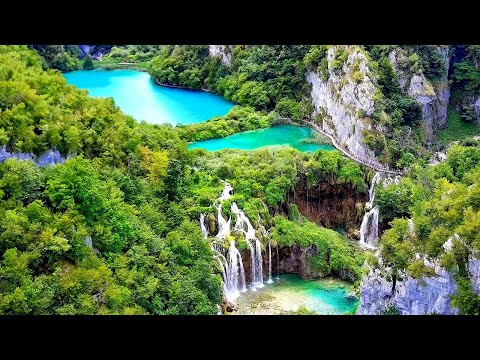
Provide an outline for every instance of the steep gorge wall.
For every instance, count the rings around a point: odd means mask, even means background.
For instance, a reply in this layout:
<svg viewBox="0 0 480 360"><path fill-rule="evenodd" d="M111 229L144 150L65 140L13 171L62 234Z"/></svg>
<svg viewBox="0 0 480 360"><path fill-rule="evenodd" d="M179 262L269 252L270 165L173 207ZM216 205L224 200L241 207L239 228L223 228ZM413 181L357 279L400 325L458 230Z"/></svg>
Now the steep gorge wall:
<svg viewBox="0 0 480 360"><path fill-rule="evenodd" d="M305 176L301 176L298 181L294 190L287 194L286 202L296 204L301 214L311 221L326 228L333 228L343 226L347 231L353 229L358 229L363 215L363 206L368 199L368 194L357 191L349 184L321 182L307 189L306 179Z"/></svg>
<svg viewBox="0 0 480 360"><path fill-rule="evenodd" d="M209 45L209 52L210 56L215 57L220 57L221 61L224 65L228 66L231 64L232 56L231 52L232 50L232 46L234 45Z"/></svg>
<svg viewBox="0 0 480 360"><path fill-rule="evenodd" d="M376 88L367 58L359 48L354 46L333 46L327 51L328 73L324 77L316 71L308 71L307 76L307 81L312 84L311 96L314 109L314 116L321 117L322 129L327 133L333 136L344 149L361 158L369 160L380 165L372 151L368 149L364 142L362 131L365 127L370 129L372 125L368 118L374 113L374 96ZM350 52L345 62L338 67L335 55L337 51L346 51Z"/></svg>
<svg viewBox="0 0 480 360"><path fill-rule="evenodd" d="M457 283L452 275L436 262L431 262L424 258L424 264L434 271L434 276L424 276L420 279L415 279L405 273L402 279L397 279L394 290L389 270L370 269L370 273L362 278L360 292L360 303L357 311L358 315L379 315L384 313L388 308L393 307L402 315L422 315L431 314L450 315L459 314L459 310L451 305L451 296L457 294ZM467 267L472 288L476 294L480 293L480 259L471 255Z"/></svg>
<svg viewBox="0 0 480 360"><path fill-rule="evenodd" d="M276 248L271 247L272 277L275 277L277 273L284 274L295 274L305 280L322 278L330 276L337 276L343 279L351 282L355 281L355 275L346 271L341 271L339 274L325 273L313 267L309 259L318 253L317 248L313 245L303 248L297 245L280 247L277 252ZM252 267L250 251L245 249L242 253L243 264L245 272L245 276L248 283L252 275ZM263 277L265 283L268 279L269 269L268 244L266 250L262 252Z"/></svg>
<svg viewBox="0 0 480 360"><path fill-rule="evenodd" d="M392 65L398 77L400 87L416 100L422 110L422 118L426 136L429 141L433 141L438 130L443 128L446 122L448 108L450 96L450 89L448 81L448 73L451 54L449 46L438 46L436 50L443 60L444 64L441 77L437 81L433 82L429 81L421 71L412 71L408 65L409 63L407 56L401 48L397 48L389 53L388 58Z"/></svg>

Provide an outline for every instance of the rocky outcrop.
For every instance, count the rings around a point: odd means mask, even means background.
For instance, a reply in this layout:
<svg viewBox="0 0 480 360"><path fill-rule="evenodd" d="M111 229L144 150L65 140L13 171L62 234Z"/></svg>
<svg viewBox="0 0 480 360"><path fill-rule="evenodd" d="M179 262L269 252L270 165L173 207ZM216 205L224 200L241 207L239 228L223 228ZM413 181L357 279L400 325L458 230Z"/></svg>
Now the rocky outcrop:
<svg viewBox="0 0 480 360"><path fill-rule="evenodd" d="M0 164L7 159L11 158L15 158L21 160L31 160L35 162L38 166L43 167L49 165L53 165L59 163L65 163L65 158L61 155L59 151L55 149L51 149L45 152L37 157L30 153L24 153L16 152L12 153L7 151L5 146L0 148Z"/></svg>
<svg viewBox="0 0 480 360"><path fill-rule="evenodd" d="M210 56L215 57L220 57L221 61L224 65L229 66L231 63L232 55L231 51L232 49L232 45L209 45L209 50Z"/></svg>
<svg viewBox="0 0 480 360"><path fill-rule="evenodd" d="M471 282L472 288L475 293L480 293L480 260L479 258L471 257L468 263L468 270Z"/></svg>
<svg viewBox="0 0 480 360"><path fill-rule="evenodd" d="M439 267L435 269L435 275L430 277L425 276L420 279L414 279L408 276L401 280L397 279L394 290L392 281L387 280L387 277L377 269L370 271L370 273L362 279L360 291L360 302L357 313L361 315L381 315L390 307L394 308L402 315L417 315L434 314L451 315L459 313L458 309L453 308L450 303L450 297L456 293L457 285L454 279L445 269Z"/></svg>
<svg viewBox="0 0 480 360"><path fill-rule="evenodd" d="M406 91L410 96L414 98L421 107L422 111L422 117L425 127L425 132L428 140L432 141L437 130L443 128L446 122L447 112L450 96L450 90L448 82L448 72L450 57L449 46L438 46L436 49L444 61L444 67L441 79L432 83L419 71L413 72L410 70L409 61L406 55L400 47L390 52L388 57L398 77L399 84L402 90Z"/></svg>
<svg viewBox="0 0 480 360"><path fill-rule="evenodd" d="M363 205L367 200L367 194L356 191L351 185L345 184L329 183L325 181L309 187L307 192L306 178L302 175L297 182L294 190L287 194L286 199L286 203L292 203L296 204L301 214L311 221L319 225L327 228L344 227L347 232L352 229L358 229L363 213ZM289 210L285 208L285 213Z"/></svg>
<svg viewBox="0 0 480 360"><path fill-rule="evenodd" d="M327 53L328 68L327 75L312 71L307 73L307 81L312 84L311 96L314 109L314 117L321 119L321 125L323 130L334 137L341 147L360 158L368 159L380 165L376 159L374 153L368 149L364 142L362 132L363 128L371 128L369 117L374 113L374 95L376 87L372 81L373 77L369 68L368 61L360 48L353 46L332 46ZM338 64L337 52L349 52L343 64Z"/></svg>
<svg viewBox="0 0 480 360"><path fill-rule="evenodd" d="M296 274L303 279L309 279L327 276L320 271L313 270L308 258L317 254L317 249L315 246L311 246L304 248L296 245L291 247L284 247L279 249L279 273Z"/></svg>
<svg viewBox="0 0 480 360"><path fill-rule="evenodd" d="M297 245L280 247L277 252L277 248L272 248L272 274L296 274L301 278L306 280L323 278L332 275L351 282L355 282L355 275L347 270L342 270L338 273L325 273L320 270L316 269L311 265L310 258L318 253L316 246L312 245L307 247L301 247ZM252 276L252 267L251 258L249 250L245 250L241 252L245 274L248 283ZM262 257L263 261L262 265L264 282L268 279L269 264L268 251L262 251Z"/></svg>
<svg viewBox="0 0 480 360"><path fill-rule="evenodd" d="M451 274L438 264L424 260L425 264L435 271L433 276L424 276L420 279L415 279L404 273L403 279L397 279L394 287L388 270L371 269L368 275L364 276L361 282L360 295L360 303L356 314L362 315L374 315L383 314L389 307L393 307L402 315L416 315L433 314L450 315L459 314L459 309L452 307L450 300L452 295L457 294L457 283ZM472 288L476 293L480 293L480 258L470 258L468 267Z"/></svg>
<svg viewBox="0 0 480 360"><path fill-rule="evenodd" d="M477 126L480 127L480 97L478 97L474 104L474 109L477 119Z"/></svg>

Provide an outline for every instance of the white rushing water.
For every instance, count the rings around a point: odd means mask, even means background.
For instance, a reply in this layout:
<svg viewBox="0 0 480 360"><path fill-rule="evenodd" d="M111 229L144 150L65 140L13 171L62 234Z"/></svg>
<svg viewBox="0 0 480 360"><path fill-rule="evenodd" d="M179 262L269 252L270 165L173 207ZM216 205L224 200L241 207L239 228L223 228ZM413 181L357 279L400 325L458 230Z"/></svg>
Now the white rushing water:
<svg viewBox="0 0 480 360"><path fill-rule="evenodd" d="M381 178L380 173L376 172L372 180L369 191L369 200L366 204L366 208L370 210L373 206L375 195L374 188L375 190L375 185L379 182Z"/></svg>
<svg viewBox="0 0 480 360"><path fill-rule="evenodd" d="M267 281L267 284L271 284L273 283L272 276L272 268L271 251L271 243L270 239L268 244L269 254L269 277Z"/></svg>
<svg viewBox="0 0 480 360"><path fill-rule="evenodd" d="M365 213L361 223L360 232L360 244L371 248L375 247L378 242L378 226L379 210L377 206L374 207L375 191L375 185L381 181L381 176L379 172L376 172L372 179L371 184L369 190L369 199L365 205Z"/></svg>
<svg viewBox="0 0 480 360"><path fill-rule="evenodd" d="M271 284L273 283L272 276L272 269L271 250L271 241L269 238L268 247L268 251L269 249L268 255L269 255L268 259L269 263L269 277L267 281L267 284ZM261 223L261 218L259 214L257 214L258 220L259 230L260 228L261 233L264 238L269 236L269 232L266 229Z"/></svg>
<svg viewBox="0 0 480 360"><path fill-rule="evenodd" d="M205 214L201 213L200 216L200 223L201 231L204 237L204 239L207 239L209 233L205 224Z"/></svg>
<svg viewBox="0 0 480 360"><path fill-rule="evenodd" d="M360 229L360 244L367 245L371 247L375 247L378 242L378 226L379 210L377 206L376 206L364 215Z"/></svg>
<svg viewBox="0 0 480 360"><path fill-rule="evenodd" d="M232 197L233 189L233 188L230 183L224 182L225 184L224 190L222 192L219 198L219 201L222 202Z"/></svg>
<svg viewBox="0 0 480 360"><path fill-rule="evenodd" d="M263 273L261 248L261 244L255 234L255 230L252 225L250 221L243 211L238 208L237 204L234 201L231 206L231 210L236 216L235 231L241 232L244 234L251 253L252 267L252 287L263 287Z"/></svg>
<svg viewBox="0 0 480 360"><path fill-rule="evenodd" d="M218 228L219 228L218 232L216 236L219 239L226 239L227 237L230 233L230 229L231 217L227 222L225 219L222 215L222 204L220 203L217 208L218 224Z"/></svg>
<svg viewBox="0 0 480 360"><path fill-rule="evenodd" d="M229 301L233 302L239 297L241 293L247 291L247 285L243 261L240 251L236 247L235 239L229 236L231 232L231 217L226 220L222 213L222 202L231 198L233 193L233 188L229 183L225 182L225 186L218 200L217 208L218 232L211 244L211 248L214 253L214 257L218 262L222 270L223 290L224 295ZM261 244L250 221L243 211L233 202L231 206L231 211L235 216L236 219L233 231L243 233L248 247L250 251L251 261L251 282L249 286L252 291L264 286L263 277L263 264ZM204 239L208 238L209 233L206 221L206 215L201 212L199 222ZM267 283L272 283L271 244L269 240L269 278ZM258 214L258 223L262 236L268 237L269 233L260 222L260 217ZM228 249L226 249L225 240L228 239Z"/></svg>

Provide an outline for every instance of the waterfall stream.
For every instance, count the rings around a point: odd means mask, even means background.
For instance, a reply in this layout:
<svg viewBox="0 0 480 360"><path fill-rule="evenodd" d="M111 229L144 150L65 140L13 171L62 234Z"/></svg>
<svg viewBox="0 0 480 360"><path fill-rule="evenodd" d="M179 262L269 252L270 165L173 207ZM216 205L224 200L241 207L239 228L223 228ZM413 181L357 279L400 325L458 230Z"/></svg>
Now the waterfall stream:
<svg viewBox="0 0 480 360"><path fill-rule="evenodd" d="M259 288L264 286L263 281L263 272L262 263L263 261L261 251L261 244L255 234L255 230L252 225L250 221L243 211L244 210L239 209L236 203L232 202L231 209L232 213L236 215L236 221L234 229L236 231L241 232L244 234L251 253L252 267L252 288L260 287Z"/></svg>
<svg viewBox="0 0 480 360"><path fill-rule="evenodd" d="M209 233L205 224L205 214L201 213L200 216L200 223L201 231L204 237L204 239L207 239Z"/></svg>
<svg viewBox="0 0 480 360"><path fill-rule="evenodd" d="M387 176L382 182L382 175L377 172L372 179L369 191L369 199L365 205L365 212L360 229L360 244L374 249L378 245L379 211L378 206L374 206L375 194L375 185L380 183L385 187L392 183L398 184L402 177L398 175L394 177ZM413 232L413 223L408 224Z"/></svg>
<svg viewBox="0 0 480 360"><path fill-rule="evenodd" d="M241 293L247 291L247 286L243 261L240 251L236 247L235 240L230 236L232 219L230 216L227 221L222 213L222 202L232 197L233 193L233 188L229 183L225 182L225 186L218 200L217 208L218 232L211 244L211 248L214 253L214 257L218 262L222 271L223 289L224 296L230 301L234 301L239 297ZM256 236L256 233L250 221L243 211L233 202L231 206L231 211L235 216L236 219L233 231L243 233L250 252L251 260L251 282L249 286L252 291L264 286L263 277L263 264L261 243ZM209 233L206 221L206 215L202 212L199 219L201 231L205 240L208 238ZM269 240L269 277L267 283L272 283L271 243ZM260 217L258 214L258 223L260 231L263 237L268 237L268 232L260 222ZM228 250L225 243L228 238Z"/></svg>
<svg viewBox="0 0 480 360"><path fill-rule="evenodd" d="M377 246L378 240L378 226L379 210L377 206L376 206L364 215L360 229L360 243L366 245L373 247Z"/></svg>
<svg viewBox="0 0 480 360"><path fill-rule="evenodd" d="M269 254L269 277L267 283L268 284L269 284L273 283L272 276L272 268L271 251L271 243L270 239L268 244Z"/></svg>

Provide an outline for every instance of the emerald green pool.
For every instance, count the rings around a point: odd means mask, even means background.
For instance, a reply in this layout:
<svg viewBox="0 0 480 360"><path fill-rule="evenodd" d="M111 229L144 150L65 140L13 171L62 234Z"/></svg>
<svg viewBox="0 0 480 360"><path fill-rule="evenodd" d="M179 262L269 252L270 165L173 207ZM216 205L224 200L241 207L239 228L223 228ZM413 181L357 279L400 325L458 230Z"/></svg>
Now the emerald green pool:
<svg viewBox="0 0 480 360"><path fill-rule="evenodd" d="M305 127L300 127L289 125L279 125L263 129L239 133L222 138L208 140L191 143L188 147L190 150L201 148L211 151L226 149L253 150L261 147L281 145L286 146L290 146L301 151L315 151L320 149L327 150L334 150L334 147L330 145L312 144L302 142L303 139L313 139L314 132L311 128Z"/></svg>
<svg viewBox="0 0 480 360"><path fill-rule="evenodd" d="M336 279L306 280L300 279L297 275L287 274L283 274L272 284L266 285L262 288L244 293L237 300L238 311L233 312L233 314L248 315L266 315L283 314L297 310L301 306L305 306L308 310L313 311L318 314L338 315L352 313L356 308L359 300L352 293L353 288L350 283Z"/></svg>

